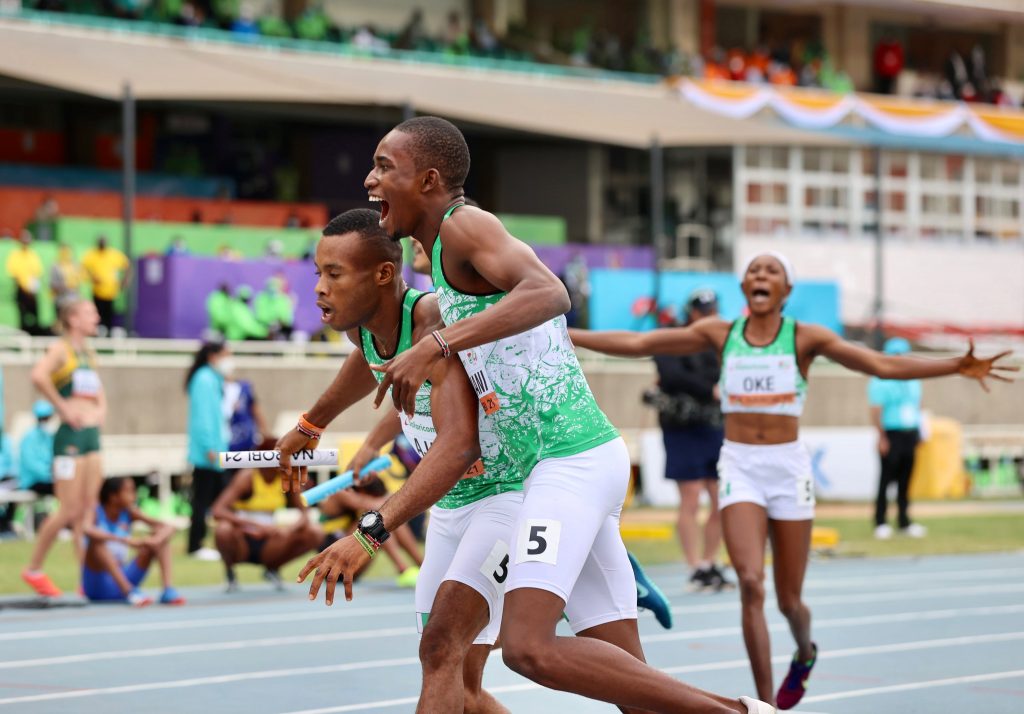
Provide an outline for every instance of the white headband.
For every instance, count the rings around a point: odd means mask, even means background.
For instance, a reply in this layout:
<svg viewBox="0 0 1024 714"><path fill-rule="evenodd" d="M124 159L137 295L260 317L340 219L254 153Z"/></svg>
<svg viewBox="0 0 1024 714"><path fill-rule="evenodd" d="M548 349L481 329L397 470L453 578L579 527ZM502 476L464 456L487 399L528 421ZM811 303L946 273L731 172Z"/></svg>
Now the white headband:
<svg viewBox="0 0 1024 714"><path fill-rule="evenodd" d="M770 250L766 250L753 255L745 262L744 267L740 275L741 280L745 276L751 265L757 258L766 256L771 257L777 260L783 268L786 278L787 285L793 286L795 281L795 273L791 261L784 255L778 251Z"/></svg>

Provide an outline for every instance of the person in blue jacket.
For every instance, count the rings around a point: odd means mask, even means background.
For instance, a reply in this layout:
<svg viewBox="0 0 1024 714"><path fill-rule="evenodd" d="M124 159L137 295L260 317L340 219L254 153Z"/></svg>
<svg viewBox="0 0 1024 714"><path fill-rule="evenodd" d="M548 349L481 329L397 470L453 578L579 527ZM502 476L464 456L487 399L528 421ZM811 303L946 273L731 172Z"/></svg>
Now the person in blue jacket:
<svg viewBox="0 0 1024 714"><path fill-rule="evenodd" d="M233 360L226 344L221 342L207 342L202 345L196 354L185 381L185 387L189 400L188 423L188 460L192 468L191 508L192 512L188 541L188 553L200 559L219 560L219 555L215 549L201 547L206 533L206 519L208 511L224 486L224 474L219 465L218 452L227 451L229 443L229 431L223 408L225 374L233 372Z"/></svg>
<svg viewBox="0 0 1024 714"><path fill-rule="evenodd" d="M868 393L872 422L878 431L878 448L881 461L881 468L875 514L875 538L883 540L892 537L893 529L887 522L888 488L891 483L897 484L898 525L901 533L916 538L924 537L928 531L924 526L911 522L909 515L909 487L914 466L916 449L920 439L922 386L920 380L885 380L874 376L869 382ZM904 338L891 338L884 344L884 354L899 355L910 352L910 343Z"/></svg>
<svg viewBox="0 0 1024 714"><path fill-rule="evenodd" d="M31 490L42 496L53 494L52 470L54 434L45 427L55 413L54 407L47 400L39 399L33 405L33 413L37 420L36 425L22 436L18 446L18 466L19 488L23 490Z"/></svg>

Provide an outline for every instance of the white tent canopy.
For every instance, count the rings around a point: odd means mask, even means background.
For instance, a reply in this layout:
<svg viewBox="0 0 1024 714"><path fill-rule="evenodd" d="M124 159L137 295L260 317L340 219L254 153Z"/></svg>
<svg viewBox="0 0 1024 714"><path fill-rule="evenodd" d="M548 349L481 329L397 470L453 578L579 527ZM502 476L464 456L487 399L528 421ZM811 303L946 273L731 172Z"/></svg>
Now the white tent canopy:
<svg viewBox="0 0 1024 714"><path fill-rule="evenodd" d="M0 21L0 75L101 98L118 99L128 81L137 100L237 101L375 106L413 106L417 112L437 114L453 119L559 137L640 148L657 138L664 147L745 144L848 145L850 140L759 119L731 119L688 105L670 87L613 80L542 76L488 69L454 68L384 59L362 59L257 46L247 46L8 19Z"/></svg>

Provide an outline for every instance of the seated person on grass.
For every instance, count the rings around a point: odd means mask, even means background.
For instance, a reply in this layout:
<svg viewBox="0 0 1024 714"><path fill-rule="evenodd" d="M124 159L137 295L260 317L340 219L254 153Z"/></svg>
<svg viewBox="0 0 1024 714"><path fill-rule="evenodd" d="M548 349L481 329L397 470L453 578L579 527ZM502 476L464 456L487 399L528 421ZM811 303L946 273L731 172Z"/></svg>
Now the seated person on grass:
<svg viewBox="0 0 1024 714"><path fill-rule="evenodd" d="M186 601L170 583L172 558L170 542L175 530L171 525L144 515L136 506L136 488L131 478L109 478L102 484L99 502L94 511L87 514L85 523L86 549L82 573L82 591L90 601L122 601L139 608L150 604L154 601L138 589L155 559L160 565L163 590L159 603L170 605L181 605ZM152 530L148 536L132 537L132 524L137 521L145 524ZM129 549L135 549L135 558L129 562Z"/></svg>
<svg viewBox="0 0 1024 714"><path fill-rule="evenodd" d="M253 470L249 469L238 471L214 503L212 512L217 524L215 532L216 545L224 562L228 584L227 592L235 592L238 588L234 566L240 562L264 566L264 578L282 588L278 571L281 566L318 547L324 536L319 527L308 520L305 506L297 493L283 493L281 479L275 468ZM301 517L293 524L286 526L275 525L275 513L287 507L295 508L301 511ZM260 445L260 449L273 449L276 439L268 438Z"/></svg>

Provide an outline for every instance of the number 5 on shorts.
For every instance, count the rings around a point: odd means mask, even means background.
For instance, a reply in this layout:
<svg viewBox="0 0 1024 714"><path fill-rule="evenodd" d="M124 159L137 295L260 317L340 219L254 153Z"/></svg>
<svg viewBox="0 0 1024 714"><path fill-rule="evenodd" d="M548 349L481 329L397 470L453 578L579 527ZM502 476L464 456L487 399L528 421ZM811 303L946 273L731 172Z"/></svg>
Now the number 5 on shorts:
<svg viewBox="0 0 1024 714"><path fill-rule="evenodd" d="M529 519L522 523L518 536L515 563L532 562L540 562L556 565L560 538L561 521L546 519Z"/></svg>

